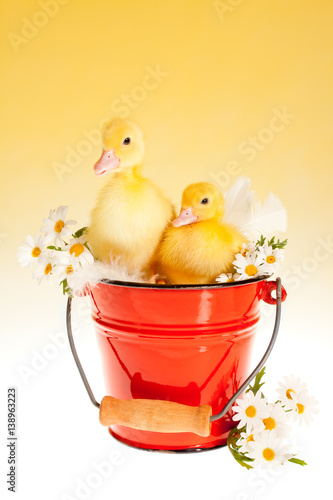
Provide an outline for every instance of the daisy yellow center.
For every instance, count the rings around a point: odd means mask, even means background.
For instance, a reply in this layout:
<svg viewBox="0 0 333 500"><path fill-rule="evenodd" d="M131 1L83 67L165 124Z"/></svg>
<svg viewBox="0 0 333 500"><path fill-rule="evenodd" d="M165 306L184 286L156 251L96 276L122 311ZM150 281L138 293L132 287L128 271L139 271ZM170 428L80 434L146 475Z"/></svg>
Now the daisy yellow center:
<svg viewBox="0 0 333 500"><path fill-rule="evenodd" d="M297 409L299 414L300 414L304 413L304 409L305 409L304 405L300 404L301 403L297 403Z"/></svg>
<svg viewBox="0 0 333 500"><path fill-rule="evenodd" d="M248 442L254 442L254 438L252 433L251 435L248 436L247 441Z"/></svg>
<svg viewBox="0 0 333 500"><path fill-rule="evenodd" d="M257 274L257 270L256 266L255 266L251 264L245 267L245 273L249 276L255 276Z"/></svg>
<svg viewBox="0 0 333 500"><path fill-rule="evenodd" d="M249 250L243 250L241 253L242 256L245 257L247 255L248 251Z"/></svg>
<svg viewBox="0 0 333 500"><path fill-rule="evenodd" d="M275 454L273 450L270 448L265 448L262 453L263 454L263 458L267 461L271 461L275 458Z"/></svg>
<svg viewBox="0 0 333 500"><path fill-rule="evenodd" d="M291 395L291 393L292 393L296 394L294 390L290 389L289 388L286 392L286 397L291 400L293 399Z"/></svg>
<svg viewBox="0 0 333 500"><path fill-rule="evenodd" d="M70 274L74 272L73 266L71 265L69 265L66 269L66 274Z"/></svg>
<svg viewBox="0 0 333 500"><path fill-rule="evenodd" d="M60 233L63 229L65 225L63 221L62 220L58 220L55 224L54 229L55 232Z"/></svg>
<svg viewBox="0 0 333 500"><path fill-rule="evenodd" d="M269 255L268 257L267 255L266 262L269 264L273 264L276 260L274 256L273 255Z"/></svg>
<svg viewBox="0 0 333 500"><path fill-rule="evenodd" d="M31 253L32 257L37 258L41 253L41 249L38 247L34 247Z"/></svg>
<svg viewBox="0 0 333 500"><path fill-rule="evenodd" d="M268 418L263 419L263 422L265 426L265 430L272 430L276 427L276 423L274 419L272 417L268 417Z"/></svg>
<svg viewBox="0 0 333 500"><path fill-rule="evenodd" d="M227 283L233 282L235 281L231 278L227 280Z"/></svg>
<svg viewBox="0 0 333 500"><path fill-rule="evenodd" d="M256 413L256 408L252 405L251 405L246 408L245 413L249 418L254 418L257 412Z"/></svg>
<svg viewBox="0 0 333 500"><path fill-rule="evenodd" d="M52 271L52 267L51 263L48 263L45 268L44 270L44 274L47 275Z"/></svg>
<svg viewBox="0 0 333 500"><path fill-rule="evenodd" d="M72 256L73 252L75 255L75 257L77 257L83 253L84 249L84 248L83 244L77 243L73 245L72 245L69 251Z"/></svg>

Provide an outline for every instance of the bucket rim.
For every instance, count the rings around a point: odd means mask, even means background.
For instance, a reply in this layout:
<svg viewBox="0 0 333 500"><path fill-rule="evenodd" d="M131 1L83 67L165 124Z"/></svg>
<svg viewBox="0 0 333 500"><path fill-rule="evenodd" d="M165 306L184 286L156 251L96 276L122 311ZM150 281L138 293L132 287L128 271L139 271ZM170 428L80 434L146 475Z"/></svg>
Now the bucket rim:
<svg viewBox="0 0 333 500"><path fill-rule="evenodd" d="M250 285L262 281L266 281L274 275L272 274L269 275L262 275L255 278L244 280L232 282L224 283L218 283L200 284L196 285L192 284L157 284L141 282L136 282L116 280L103 279L98 283L115 286L131 288L139 288L159 290L164 290L195 289L193 290L210 289L229 288Z"/></svg>

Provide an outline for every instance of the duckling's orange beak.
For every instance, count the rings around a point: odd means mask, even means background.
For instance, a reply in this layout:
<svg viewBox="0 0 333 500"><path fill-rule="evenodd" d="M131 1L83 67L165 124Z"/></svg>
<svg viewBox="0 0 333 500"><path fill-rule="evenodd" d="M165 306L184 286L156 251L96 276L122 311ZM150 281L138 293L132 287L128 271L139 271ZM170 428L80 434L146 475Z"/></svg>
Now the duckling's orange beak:
<svg viewBox="0 0 333 500"><path fill-rule="evenodd" d="M171 222L174 227L178 227L190 224L198 221L198 217L193 214L192 209L193 208L189 208L181 211L180 215L175 219Z"/></svg>
<svg viewBox="0 0 333 500"><path fill-rule="evenodd" d="M119 166L120 160L120 159L115 156L114 151L113 149L109 151L104 150L100 158L96 163L94 166L94 171L96 175L100 176L104 175Z"/></svg>

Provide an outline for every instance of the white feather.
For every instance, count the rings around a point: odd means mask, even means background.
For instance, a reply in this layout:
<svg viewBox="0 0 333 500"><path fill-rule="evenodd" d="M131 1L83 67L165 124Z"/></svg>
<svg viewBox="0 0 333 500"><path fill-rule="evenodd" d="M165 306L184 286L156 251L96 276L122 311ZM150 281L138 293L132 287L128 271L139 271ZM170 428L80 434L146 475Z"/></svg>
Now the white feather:
<svg viewBox="0 0 333 500"><path fill-rule="evenodd" d="M93 286L102 281L103 280L120 281L133 282L146 282L148 281L142 273L138 272L129 272L125 266L119 263L119 258L110 263L103 263L99 261L95 261L75 271L72 275L68 277L68 284L75 294L78 294L83 292L86 286Z"/></svg>
<svg viewBox="0 0 333 500"><path fill-rule="evenodd" d="M250 179L245 177L239 177L231 188L224 194L225 202L225 210L224 221L237 226L242 233L250 240L254 240L263 235L270 238L286 231L287 227L287 213L282 203L277 196L272 193L268 195L263 204L256 198L254 191L250 191Z"/></svg>
<svg viewBox="0 0 333 500"><path fill-rule="evenodd" d="M277 196L270 192L262 205L258 199L256 201L252 211L252 215L250 220L242 229L244 233L248 238L253 240L260 237L261 234L269 238L280 235L278 233L285 233L287 229L287 213L282 203Z"/></svg>
<svg viewBox="0 0 333 500"><path fill-rule="evenodd" d="M229 190L224 193L225 213L223 218L224 222L234 225L241 228L250 222L255 195L254 191L250 191L251 179L241 176L240 176Z"/></svg>

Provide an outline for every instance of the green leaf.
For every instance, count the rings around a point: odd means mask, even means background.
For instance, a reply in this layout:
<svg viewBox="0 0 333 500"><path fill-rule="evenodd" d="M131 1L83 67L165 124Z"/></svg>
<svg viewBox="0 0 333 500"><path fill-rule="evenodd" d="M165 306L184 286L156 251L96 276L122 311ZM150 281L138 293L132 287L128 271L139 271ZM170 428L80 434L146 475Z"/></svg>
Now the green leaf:
<svg viewBox="0 0 333 500"><path fill-rule="evenodd" d="M80 237L87 232L88 228L87 226L85 227L83 227L77 231L72 235L74 238L78 238Z"/></svg>
<svg viewBox="0 0 333 500"><path fill-rule="evenodd" d="M275 243L275 236L273 236L267 243L268 245L272 247L273 250L277 248L281 249L285 247L288 241L287 239L281 241L278 239Z"/></svg>
<svg viewBox="0 0 333 500"><path fill-rule="evenodd" d="M66 293L71 297L73 297L72 293L72 289L68 286L68 283L67 279L65 279L59 283L59 287L60 286L62 285L63 291L63 295L67 294Z"/></svg>
<svg viewBox="0 0 333 500"><path fill-rule="evenodd" d="M260 372L257 373L253 386L249 385L249 387L246 391L246 393L250 391L252 391L255 396L256 394L264 384L264 382L261 382L261 380L265 373L265 365Z"/></svg>
<svg viewBox="0 0 333 500"><path fill-rule="evenodd" d="M275 236L274 236L269 240L268 240L267 244L270 246L273 246L274 244Z"/></svg>
<svg viewBox="0 0 333 500"><path fill-rule="evenodd" d="M277 248L281 249L285 247L287 245L288 239L286 239L281 242L280 241L279 239L276 243L274 243L273 249Z"/></svg>
<svg viewBox="0 0 333 500"><path fill-rule="evenodd" d="M306 462L300 459L298 459L294 457L290 459L289 458L289 462L291 462L302 466L309 465Z"/></svg>
<svg viewBox="0 0 333 500"><path fill-rule="evenodd" d="M263 246L265 242L266 238L266 236L265 238L262 234L260 238L256 243L256 247L261 246Z"/></svg>
<svg viewBox="0 0 333 500"><path fill-rule="evenodd" d="M286 245L288 241L286 238L285 240L284 240L280 242L280 240L276 240L278 241L273 245L273 249L280 248L278 249L283 249Z"/></svg>
<svg viewBox="0 0 333 500"><path fill-rule="evenodd" d="M51 246L47 246L47 250L48 249L59 251L62 251L62 248L61 247L57 247L52 245Z"/></svg>
<svg viewBox="0 0 333 500"><path fill-rule="evenodd" d="M267 240L267 245L271 246L273 250L277 248L279 249L283 249L287 244L288 240L286 239L282 241L279 240L275 241L275 236L274 236L269 240ZM256 243L256 247L262 246L265 244L266 238L262 234L260 238Z"/></svg>
<svg viewBox="0 0 333 500"><path fill-rule="evenodd" d="M67 286L68 286L67 281L67 279L65 279L59 283L59 286L63 285L62 286L63 290L63 294L65 295Z"/></svg>

